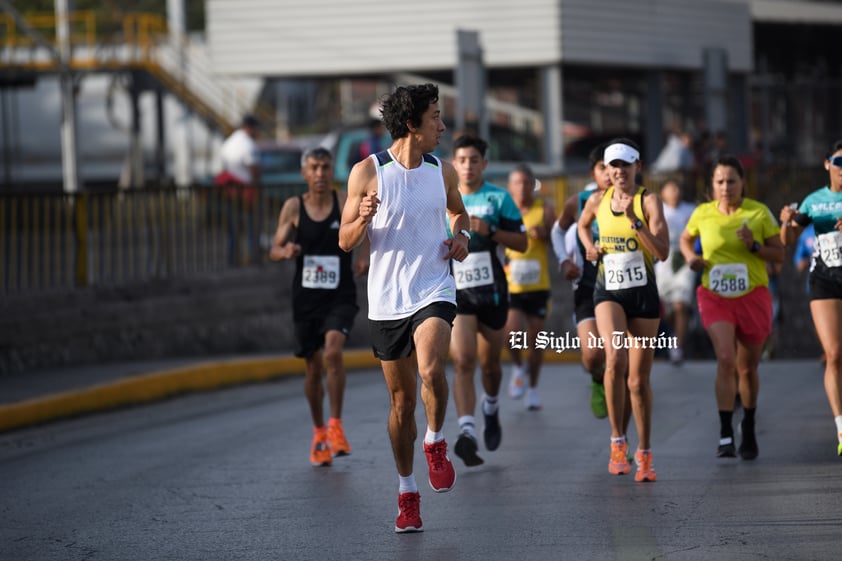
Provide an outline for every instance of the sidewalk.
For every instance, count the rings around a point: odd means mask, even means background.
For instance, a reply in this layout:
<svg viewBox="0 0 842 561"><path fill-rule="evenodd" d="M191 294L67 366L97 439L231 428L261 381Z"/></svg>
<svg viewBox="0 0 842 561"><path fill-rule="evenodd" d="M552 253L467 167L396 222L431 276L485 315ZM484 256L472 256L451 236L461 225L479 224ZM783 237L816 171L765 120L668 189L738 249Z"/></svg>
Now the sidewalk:
<svg viewBox="0 0 842 561"><path fill-rule="evenodd" d="M304 375L304 361L289 354L272 355L249 355L209 359L201 357L130 362L49 369L0 376L0 432L12 430L68 417L164 399L182 394L212 390L234 385L263 382L285 376ZM366 368L379 368L379 362L369 349L349 349L343 354L347 370ZM547 352L544 360L549 363L579 361L579 352L555 353Z"/></svg>
<svg viewBox="0 0 842 561"><path fill-rule="evenodd" d="M289 354L277 355L256 355L216 358L201 357L131 362L40 370L0 376L0 432L72 416L163 399L185 393L211 390L232 385L267 381L278 377L303 374L304 361ZM349 350L344 357L348 369L372 367L378 365L371 352L362 350Z"/></svg>

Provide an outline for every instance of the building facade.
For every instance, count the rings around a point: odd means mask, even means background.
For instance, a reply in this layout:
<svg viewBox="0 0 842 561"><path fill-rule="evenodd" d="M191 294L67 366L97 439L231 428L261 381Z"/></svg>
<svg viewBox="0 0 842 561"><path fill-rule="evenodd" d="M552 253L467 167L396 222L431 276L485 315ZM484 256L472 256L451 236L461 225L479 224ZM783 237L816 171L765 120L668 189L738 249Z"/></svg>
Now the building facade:
<svg viewBox="0 0 842 561"><path fill-rule="evenodd" d="M456 33L467 29L478 33L486 74L486 90L491 98L542 115L540 124L521 127L524 160L536 154L552 168L569 169L579 165L588 147L600 139L621 134L641 141L647 161L654 160L671 130L684 130L697 136L723 134L734 151L807 162L842 129L838 107L840 69L832 54L832 37L842 29L841 2L766 0L654 0L635 4L618 0L431 0L422 4L400 1L388 4L365 0L351 4L337 0L313 0L303 5L265 0L209 0L207 7L207 39L216 68L222 73L257 75L277 80L375 80L392 84L406 73L451 85L459 62ZM491 131L505 131L506 111L488 117L502 121Z"/></svg>

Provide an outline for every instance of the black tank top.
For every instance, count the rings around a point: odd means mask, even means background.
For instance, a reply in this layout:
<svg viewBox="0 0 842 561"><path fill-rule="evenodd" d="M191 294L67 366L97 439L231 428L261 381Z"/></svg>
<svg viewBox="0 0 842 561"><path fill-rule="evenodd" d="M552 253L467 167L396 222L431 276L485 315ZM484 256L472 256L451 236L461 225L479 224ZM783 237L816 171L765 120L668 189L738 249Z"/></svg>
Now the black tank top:
<svg viewBox="0 0 842 561"><path fill-rule="evenodd" d="M301 252L296 259L296 268L293 284L293 311L296 316L330 308L336 303L347 303L356 306L356 286L353 278L351 262L352 254L341 250L338 245L338 235L341 216L337 194L333 191L333 208L324 221L313 221L306 212L303 197L299 195L299 219L296 241L301 247Z"/></svg>

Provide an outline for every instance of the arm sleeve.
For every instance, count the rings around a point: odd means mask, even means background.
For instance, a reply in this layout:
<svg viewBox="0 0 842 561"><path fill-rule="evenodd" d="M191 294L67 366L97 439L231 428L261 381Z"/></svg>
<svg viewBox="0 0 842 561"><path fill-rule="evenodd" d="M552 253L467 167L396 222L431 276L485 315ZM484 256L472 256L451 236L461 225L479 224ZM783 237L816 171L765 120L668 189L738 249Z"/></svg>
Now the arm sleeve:
<svg viewBox="0 0 842 561"><path fill-rule="evenodd" d="M561 263L569 258L569 253L567 250L565 240L565 235L566 231L561 229L561 228L556 220L553 225L551 232L551 241L554 252L558 262Z"/></svg>
<svg viewBox="0 0 842 561"><path fill-rule="evenodd" d="M584 264L584 258L580 250L579 246L578 231L576 227L575 221L565 233L565 243L567 252L569 257L574 264L581 269Z"/></svg>
<svg viewBox="0 0 842 561"><path fill-rule="evenodd" d="M793 217L793 221L804 229L807 226L812 222L812 218L810 215L811 204L810 206L809 201L812 195L808 195L802 202L799 207L797 213Z"/></svg>

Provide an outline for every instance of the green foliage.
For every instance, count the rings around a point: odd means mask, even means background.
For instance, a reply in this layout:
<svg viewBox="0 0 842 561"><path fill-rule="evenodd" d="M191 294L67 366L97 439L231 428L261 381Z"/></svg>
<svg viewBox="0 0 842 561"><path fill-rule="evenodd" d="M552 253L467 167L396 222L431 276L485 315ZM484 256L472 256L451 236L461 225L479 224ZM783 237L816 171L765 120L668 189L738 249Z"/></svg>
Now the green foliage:
<svg viewBox="0 0 842 561"><path fill-rule="evenodd" d="M100 21L113 21L128 12L142 12L158 14L166 18L167 0L67 0L73 11L93 11L97 13ZM204 0L184 0L185 6L188 31L203 31L205 26L204 17ZM32 12L55 12L55 0L11 0L12 5L24 14Z"/></svg>

